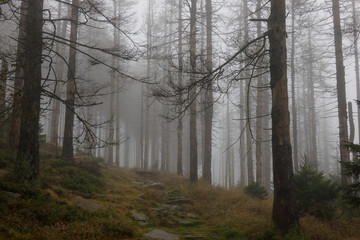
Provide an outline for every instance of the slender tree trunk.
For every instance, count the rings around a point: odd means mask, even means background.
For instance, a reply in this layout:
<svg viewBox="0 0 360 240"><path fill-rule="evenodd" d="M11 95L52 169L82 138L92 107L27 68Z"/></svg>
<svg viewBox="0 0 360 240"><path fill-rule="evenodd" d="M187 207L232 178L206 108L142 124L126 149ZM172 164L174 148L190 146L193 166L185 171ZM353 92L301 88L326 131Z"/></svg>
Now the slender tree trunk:
<svg viewBox="0 0 360 240"><path fill-rule="evenodd" d="M178 65L179 69L178 70L178 84L180 89L181 89L183 84L182 81L183 68L182 53L182 36L183 38L182 30L183 32L182 25L182 14L183 4L182 0L179 0L178 13ZM179 116L178 120L177 141L177 174L181 176L183 175L183 162L182 155L183 149L182 142L183 128L182 124L183 120L182 116ZM179 94L179 112L181 113L183 110L182 102L183 102L182 94Z"/></svg>
<svg viewBox="0 0 360 240"><path fill-rule="evenodd" d="M286 50L286 22L285 24L286 15L285 0L271 0L271 13L269 19L270 64L270 68L272 97L272 130L273 162L274 192L273 215L273 220L275 224L284 235L289 232L290 228L298 224L298 218L295 211L295 202L293 176L293 170L289 127L290 123L290 119L288 107L287 73Z"/></svg>
<svg viewBox="0 0 360 240"><path fill-rule="evenodd" d="M190 93L190 103L191 101L190 110L190 182L197 182L198 178L198 172L197 174L198 169L197 154L197 137L196 114L196 94L197 89L195 83L196 79L195 75L196 69L196 21L197 5L196 7L197 0L191 0L190 15L190 82L192 86Z"/></svg>
<svg viewBox="0 0 360 240"><path fill-rule="evenodd" d="M332 7L333 15L335 47L336 67L337 88L338 106L339 129L340 147L340 158L341 162L349 162L349 151L341 145L348 140L347 119L346 98L345 75L345 70L343 62L342 39L341 27L340 18L340 13L339 0L332 0ZM342 184L346 184L350 183L350 178L343 173L343 167L341 163L341 180Z"/></svg>
<svg viewBox="0 0 360 240"><path fill-rule="evenodd" d="M203 177L205 181L211 184L212 182L212 132L213 107L213 92L212 79L210 78L207 85L206 89L205 108L205 140L204 138L205 144L204 161L203 168ZM211 74L213 66L212 60L213 56L212 37L212 0L206 0L205 6L206 10L206 64L207 72Z"/></svg>
<svg viewBox="0 0 360 240"><path fill-rule="evenodd" d="M354 27L353 31L354 43L354 49L355 65L356 83L356 87L357 99L360 100L360 78L359 61L358 42L358 36L359 32L358 25L358 20L356 14L356 9L355 0L352 0L353 14L353 23ZM360 106L358 103L357 107L358 115L358 134L360 140Z"/></svg>
<svg viewBox="0 0 360 240"><path fill-rule="evenodd" d="M245 89L246 101L246 116L247 120L246 129L246 150L247 168L248 184L250 184L254 182L253 162L252 155L252 145L251 132L250 119L250 115L251 111L249 102L250 100L250 93L247 89L249 88L251 75L250 74L250 70L246 68L245 73L246 85ZM244 0L243 14L244 16L244 41L247 42L249 41L248 18L248 0Z"/></svg>
<svg viewBox="0 0 360 240"><path fill-rule="evenodd" d="M309 91L310 105L309 103L310 109L310 115L311 137L311 147L310 145L311 153L311 160L316 168L316 170L318 166L317 153L317 130L316 117L316 113L315 108L316 110L315 101L314 80L314 76L313 68L314 58L312 52L313 52L311 40L312 39L311 28L309 28L309 55L310 53L309 60Z"/></svg>
<svg viewBox="0 0 360 240"><path fill-rule="evenodd" d="M57 146L59 144L58 139L59 141L59 125L61 109L60 108L60 102L56 99L52 99L53 105L51 116L50 138L50 142ZM64 66L63 58L62 60L61 57L57 56L56 61L55 71L57 79L55 85L55 94L57 97L61 97L63 83L62 82L63 78ZM59 30L61 37L65 38L66 36L68 21L57 21L57 30ZM65 56L65 48L63 44L57 43L56 48L57 51L60 56ZM62 3L58 2L58 18L61 18L61 15Z"/></svg>
<svg viewBox="0 0 360 240"><path fill-rule="evenodd" d="M42 49L42 28L43 18L42 14L43 8L43 0L32 0L31 4L27 4L26 13L22 21L25 39L21 40L24 54L21 63L23 63L23 74L24 80L23 95L21 99L21 110L20 137L17 156L16 160L15 171L21 179L27 182L30 182L37 179L39 175L39 125L40 109L41 87L41 71Z"/></svg>
<svg viewBox="0 0 360 240"><path fill-rule="evenodd" d="M353 142L354 140L355 131L353 115L352 102L348 102L349 119L350 132L349 141L349 142Z"/></svg>
<svg viewBox="0 0 360 240"><path fill-rule="evenodd" d="M9 146L13 149L17 149L19 145L20 138L21 110L21 105L22 100L21 100L24 83L24 79L25 57L26 52L25 50L27 37L26 34L26 21L28 17L28 12L29 8L28 6L29 1L22 1L21 4L20 10L19 29L17 45L16 62L15 76L14 87L13 101L12 118L9 136Z"/></svg>
<svg viewBox="0 0 360 240"><path fill-rule="evenodd" d="M153 1L149 0L148 7L148 11L147 32L147 76L148 80L150 78L151 70L151 62L152 34L152 11ZM144 164L143 168L146 169L148 168L149 158L149 153L150 155L149 148L149 120L150 122L149 113L149 108L150 108L147 97L145 97L146 101L145 106L146 110L145 111L145 136L144 157Z"/></svg>
<svg viewBox="0 0 360 240"><path fill-rule="evenodd" d="M229 149L231 139L230 128L230 120L229 101L229 97L227 98L226 109L226 144L225 148L227 149L226 152L226 187L229 188L231 187L231 167L230 169L231 163L231 158L230 147Z"/></svg>
<svg viewBox="0 0 360 240"><path fill-rule="evenodd" d="M298 170L299 165L298 160L298 145L297 124L297 115L296 102L295 81L295 74L296 76L295 67L295 40L296 42L295 35L295 4L296 0L292 0L291 7L292 16L291 31L291 86L292 114L292 124L293 144L294 148L293 146L294 154L293 152L294 160L294 168L296 173Z"/></svg>
<svg viewBox="0 0 360 240"><path fill-rule="evenodd" d="M63 143L62 158L68 161L73 161L74 157L73 144L74 117L75 105L74 107L75 101L75 85L76 63L76 47L77 43L78 21L78 16L79 0L72 0L71 17L71 25L70 40L69 61L69 65L67 77L68 77L67 85L66 108L65 117L64 138Z"/></svg>
<svg viewBox="0 0 360 240"><path fill-rule="evenodd" d="M262 75L261 70L258 71L259 76L257 78L257 96L256 117L257 115L256 124L256 182L262 185L263 185L263 178L262 174L263 170L262 163L262 137L263 117L261 116L263 112L263 102ZM262 1L258 0L256 10L257 8L257 19L261 19L261 7ZM261 34L261 21L258 21L257 26L257 36L259 37ZM259 62L260 66L262 66L262 58Z"/></svg>

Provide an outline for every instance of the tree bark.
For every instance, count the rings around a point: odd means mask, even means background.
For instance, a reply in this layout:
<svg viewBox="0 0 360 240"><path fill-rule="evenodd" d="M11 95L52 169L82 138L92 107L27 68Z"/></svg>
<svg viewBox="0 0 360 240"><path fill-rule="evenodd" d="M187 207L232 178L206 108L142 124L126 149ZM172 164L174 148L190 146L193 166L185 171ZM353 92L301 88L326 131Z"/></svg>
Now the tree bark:
<svg viewBox="0 0 360 240"><path fill-rule="evenodd" d="M294 148L293 146L294 168L295 172L299 171L298 170L299 165L298 160L298 145L297 124L297 115L296 102L295 81L296 74L295 69L295 40L296 42L295 35L295 4L296 0L292 0L291 7L292 14L291 33L291 86L292 114L292 126L293 142Z"/></svg>
<svg viewBox="0 0 360 240"><path fill-rule="evenodd" d="M270 70L271 80L270 82L272 94L272 134L273 156L274 199L273 206L273 220L275 224L284 235L288 233L291 228L299 224L295 209L294 185L293 180L293 169L290 138L290 128L289 130L290 120L288 105L287 73L286 50L286 26L285 22L286 16L285 0L271 0L271 11L269 19L270 63Z"/></svg>
<svg viewBox="0 0 360 240"><path fill-rule="evenodd" d="M190 15L190 82L192 86L190 93L190 103L191 101L190 108L190 181L194 183L198 181L198 175L197 170L198 172L197 151L197 137L196 114L196 93L197 89L195 83L196 79L195 75L196 69L196 21L197 5L196 7L197 0L191 0Z"/></svg>
<svg viewBox="0 0 360 240"><path fill-rule="evenodd" d="M73 140L74 121L75 101L75 85L76 63L76 52L77 40L78 24L78 20L79 0L72 0L71 15L71 25L70 40L69 59L69 63L67 76L68 78L67 85L66 108L65 117L64 138L63 143L62 158L68 161L74 161Z"/></svg>
<svg viewBox="0 0 360 240"><path fill-rule="evenodd" d="M356 9L355 0L352 0L353 14L353 23L354 27L353 31L354 43L354 51L355 65L356 83L356 87L357 99L360 100L360 78L359 61L358 42L358 35L359 31L358 26L358 20L356 14ZM360 106L358 103L357 107L358 115L358 134L360 140Z"/></svg>
<svg viewBox="0 0 360 240"><path fill-rule="evenodd" d="M32 0L26 7L26 12L22 21L25 39L21 39L23 49L22 56L23 58L21 62L23 69L24 84L21 101L21 110L20 137L16 161L15 170L16 174L23 180L27 182L31 182L39 177L39 125L40 109L41 87L41 71L42 49L42 31L43 15L42 17L43 4L43 0Z"/></svg>
<svg viewBox="0 0 360 240"><path fill-rule="evenodd" d="M204 114L205 122L205 140L204 138L205 144L204 158L203 169L203 177L205 181L211 184L212 182L212 132L213 107L213 91L212 80L210 78L206 88L205 105L205 116ZM206 10L206 68L208 73L211 73L213 68L212 60L213 56L212 37L212 0L206 0L205 6Z"/></svg>
<svg viewBox="0 0 360 240"><path fill-rule="evenodd" d="M263 97L262 80L263 76L262 75L261 70L258 70L257 85L257 96L256 117L257 117L256 122L256 182L260 184L261 185L263 185L263 178L262 174L263 170L262 163L262 136L263 118L261 115L263 112ZM261 0L258 0L256 10L257 8L257 19L261 19ZM261 35L261 21L257 21L257 36L260 37ZM260 56L261 58L259 62L261 68L262 66L262 57Z"/></svg>
<svg viewBox="0 0 360 240"><path fill-rule="evenodd" d="M183 84L182 81L183 68L182 53L182 36L183 38L182 30L183 32L182 25L182 14L183 4L182 0L179 0L178 13L178 69L178 85L181 90ZM182 150L183 152L182 141L183 130L182 123L183 119L180 115L178 119L177 141L177 174L181 176L183 175L183 167ZM180 113L183 111L182 100L183 102L182 94L179 94L179 111Z"/></svg>
<svg viewBox="0 0 360 240"><path fill-rule="evenodd" d="M338 109L339 128L340 148L340 162L349 162L349 150L341 145L348 140L347 118L346 99L345 74L345 70L343 60L342 42L342 38L340 18L340 13L339 0L332 0L333 21L334 27L335 52L336 62L336 71L337 87ZM343 173L344 169L341 163L341 180L342 184L346 184L350 183L351 179Z"/></svg>
<svg viewBox="0 0 360 240"><path fill-rule="evenodd" d="M13 104L11 125L10 129L9 138L9 144L10 148L14 149L18 149L20 139L21 115L21 105L22 100L21 100L23 93L22 94L24 83L24 78L25 58L26 50L25 50L27 38L26 33L26 22L28 18L28 13L29 9L28 5L29 1L22 1L20 8L19 31L18 35L16 59L15 79L14 83Z"/></svg>

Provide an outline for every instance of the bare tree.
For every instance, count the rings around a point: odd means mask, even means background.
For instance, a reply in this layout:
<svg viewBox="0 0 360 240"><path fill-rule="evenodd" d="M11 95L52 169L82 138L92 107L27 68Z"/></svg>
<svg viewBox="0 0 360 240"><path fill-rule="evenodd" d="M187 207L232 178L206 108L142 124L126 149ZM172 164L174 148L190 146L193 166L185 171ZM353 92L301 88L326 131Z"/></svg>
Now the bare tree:
<svg viewBox="0 0 360 240"><path fill-rule="evenodd" d="M65 119L64 136L62 154L62 158L68 161L73 161L74 159L73 141L74 121L76 87L75 83L76 73L76 50L78 29L79 5L79 0L73 0L71 10L71 24L70 39L69 60L69 64L67 76L68 78L67 83L66 108Z"/></svg>
<svg viewBox="0 0 360 240"><path fill-rule="evenodd" d="M190 13L190 83L194 86L190 91L190 103L191 101L190 110L190 182L197 182L198 178L197 145L196 109L196 99L197 91L195 83L196 83L196 75L195 77L196 69L196 28L197 0L191 0Z"/></svg>
<svg viewBox="0 0 360 240"><path fill-rule="evenodd" d="M213 97L213 90L212 81L209 81L209 83L206 87L205 91L205 112L204 116L205 120L205 130L204 143L205 147L203 167L203 177L208 183L212 183L212 174L211 170L212 162L212 132L213 110L213 106L214 102ZM213 69L213 61L212 32L212 0L206 0L205 6L206 10L206 67L207 73L211 73Z"/></svg>
<svg viewBox="0 0 360 240"><path fill-rule="evenodd" d="M291 149L290 130L290 119L288 107L287 73L286 50L286 22L285 24L286 15L285 0L271 0L271 13L268 20L270 49L270 67L272 99L272 132L273 166L274 190L273 215L273 220L275 224L284 235L289 232L290 228L294 227L299 224L295 209L295 202L293 176L293 169Z"/></svg>
<svg viewBox="0 0 360 240"><path fill-rule="evenodd" d="M332 0L333 21L334 27L335 52L336 62L336 71L337 87L338 109L339 128L340 148L340 158L341 162L349 162L349 150L341 145L348 140L347 117L346 100L345 77L345 70L343 62L342 39L341 27L340 18L340 11L339 0ZM341 180L342 184L347 184L350 182L350 178L343 174L343 168L341 163Z"/></svg>

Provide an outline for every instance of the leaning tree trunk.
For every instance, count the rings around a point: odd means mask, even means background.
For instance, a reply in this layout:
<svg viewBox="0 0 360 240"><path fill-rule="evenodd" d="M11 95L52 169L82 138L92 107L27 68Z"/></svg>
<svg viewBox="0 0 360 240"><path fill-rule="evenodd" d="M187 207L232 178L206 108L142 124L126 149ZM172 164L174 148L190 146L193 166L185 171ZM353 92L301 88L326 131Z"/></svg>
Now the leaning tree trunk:
<svg viewBox="0 0 360 240"><path fill-rule="evenodd" d="M290 228L298 224L298 218L295 211L295 205L292 158L290 138L290 116L288 108L287 70L286 53L286 26L285 22L286 16L285 0L271 0L271 13L269 19L269 26L270 58L270 70L271 80L270 82L272 94L272 134L273 156L274 201L273 204L273 220L275 224L284 235L289 232Z"/></svg>
<svg viewBox="0 0 360 240"><path fill-rule="evenodd" d="M39 175L39 125L40 109L41 87L41 72L42 50L42 31L43 15L42 17L43 4L43 0L34 0L27 6L27 10L22 23L25 31L25 38L22 43L24 51L23 60L24 82L23 93L21 101L21 109L20 138L16 162L15 172L19 177L25 181L30 182L37 179Z"/></svg>
<svg viewBox="0 0 360 240"><path fill-rule="evenodd" d="M336 67L337 90L338 104L339 133L340 143L340 162L349 162L349 150L341 145L348 140L347 119L346 98L345 75L345 70L343 61L342 40L340 17L339 0L332 0L332 7L333 15L335 47ZM342 184L346 184L350 183L350 178L343 173L343 166L341 163L341 180Z"/></svg>
<svg viewBox="0 0 360 240"><path fill-rule="evenodd" d="M64 135L62 155L62 158L68 161L73 161L74 157L73 148L73 130L74 126L75 96L75 85L76 63L76 47L77 43L78 21L78 16L79 0L72 0L71 17L71 25L70 40L69 59L67 88L66 105L65 120Z"/></svg>
<svg viewBox="0 0 360 240"><path fill-rule="evenodd" d="M190 95L190 182L197 182L198 178L197 148L197 142L196 109L196 90L197 92L195 81L196 81L195 77L196 67L196 14L197 8L196 6L197 0L191 0L190 17L190 82L191 86Z"/></svg>

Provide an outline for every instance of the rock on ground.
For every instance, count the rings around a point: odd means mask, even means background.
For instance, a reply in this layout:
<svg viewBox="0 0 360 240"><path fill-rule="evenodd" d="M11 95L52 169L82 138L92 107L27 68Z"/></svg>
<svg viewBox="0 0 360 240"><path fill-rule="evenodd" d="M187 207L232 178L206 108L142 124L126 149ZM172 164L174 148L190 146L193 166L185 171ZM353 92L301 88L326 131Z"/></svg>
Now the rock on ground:
<svg viewBox="0 0 360 240"><path fill-rule="evenodd" d="M161 230L156 229L152 231L144 235L143 234L143 239L148 240L179 240L179 237L175 235L171 234Z"/></svg>
<svg viewBox="0 0 360 240"><path fill-rule="evenodd" d="M105 210L106 208L105 206L101 205L98 204L85 199L79 198L74 201L75 205L79 206L85 209L91 211L89 212L94 212L98 210Z"/></svg>

